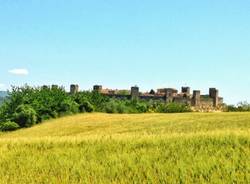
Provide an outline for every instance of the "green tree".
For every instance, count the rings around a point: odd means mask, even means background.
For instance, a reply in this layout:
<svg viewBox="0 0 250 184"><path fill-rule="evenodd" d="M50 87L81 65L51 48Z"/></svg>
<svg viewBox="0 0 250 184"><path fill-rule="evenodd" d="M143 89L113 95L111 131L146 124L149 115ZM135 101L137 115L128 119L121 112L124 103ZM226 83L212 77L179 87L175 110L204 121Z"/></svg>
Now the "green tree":
<svg viewBox="0 0 250 184"><path fill-rule="evenodd" d="M21 127L30 127L35 124L37 123L37 119L36 112L30 105L26 105L22 104L23 105L18 106L15 113L13 114L13 118L14 122L15 122Z"/></svg>

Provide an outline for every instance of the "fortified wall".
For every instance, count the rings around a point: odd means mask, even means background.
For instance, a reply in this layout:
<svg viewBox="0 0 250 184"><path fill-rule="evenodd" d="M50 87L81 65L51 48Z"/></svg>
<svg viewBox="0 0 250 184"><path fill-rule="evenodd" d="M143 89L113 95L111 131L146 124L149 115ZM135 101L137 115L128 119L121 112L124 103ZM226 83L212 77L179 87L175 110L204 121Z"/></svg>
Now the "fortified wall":
<svg viewBox="0 0 250 184"><path fill-rule="evenodd" d="M219 96L219 90L215 88L209 88L209 94L203 95L202 95L200 90L193 90L192 94L191 92L191 88L189 87L182 87L180 92L179 93L177 89L171 88L165 88L157 89L157 91L152 90L148 92L143 93L139 91L139 87L135 86L131 87L131 89L129 90L123 90L105 89L100 85L94 85L93 87L93 91L95 91L107 96L114 98L125 99L130 99L134 100L138 99L147 100L155 100L162 101L166 103L170 103L172 102L186 104L192 106L194 109L208 111L212 109L220 109L222 106L223 102L223 98ZM70 87L70 93L74 94L78 92L79 92L79 86L76 84L72 84Z"/></svg>

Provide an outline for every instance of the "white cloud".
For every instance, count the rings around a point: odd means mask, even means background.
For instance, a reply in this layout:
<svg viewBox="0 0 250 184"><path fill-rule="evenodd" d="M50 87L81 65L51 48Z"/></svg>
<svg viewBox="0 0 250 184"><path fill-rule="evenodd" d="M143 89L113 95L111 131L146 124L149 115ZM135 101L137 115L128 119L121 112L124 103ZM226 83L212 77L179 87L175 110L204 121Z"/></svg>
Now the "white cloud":
<svg viewBox="0 0 250 184"><path fill-rule="evenodd" d="M15 75L28 75L29 73L29 71L27 69L23 68L17 68L15 69L9 70L8 72Z"/></svg>

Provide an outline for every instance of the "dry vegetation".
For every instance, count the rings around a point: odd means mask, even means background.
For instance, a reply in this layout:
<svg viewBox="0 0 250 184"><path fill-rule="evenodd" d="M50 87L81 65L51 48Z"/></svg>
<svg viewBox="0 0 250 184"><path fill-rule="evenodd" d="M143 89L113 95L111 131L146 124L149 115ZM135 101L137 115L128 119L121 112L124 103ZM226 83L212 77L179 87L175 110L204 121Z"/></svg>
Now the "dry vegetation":
<svg viewBox="0 0 250 184"><path fill-rule="evenodd" d="M0 134L0 183L132 183L250 183L250 113L196 113L174 114L152 114L126 115L93 113L95 114L82 114L53 120L40 124L28 129L23 129L13 132Z"/></svg>

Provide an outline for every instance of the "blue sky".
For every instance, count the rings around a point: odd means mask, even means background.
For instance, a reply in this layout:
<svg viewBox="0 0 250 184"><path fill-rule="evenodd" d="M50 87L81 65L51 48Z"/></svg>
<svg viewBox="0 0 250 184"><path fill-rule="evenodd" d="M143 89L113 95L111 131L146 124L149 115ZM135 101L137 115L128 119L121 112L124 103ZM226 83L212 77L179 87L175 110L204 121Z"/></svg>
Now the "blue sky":
<svg viewBox="0 0 250 184"><path fill-rule="evenodd" d="M207 93L209 87L216 87L220 89L220 95L224 97L226 102L235 103L245 100L250 100L250 2L246 0L185 0L179 1L157 0L76 0L13 0L9 1L0 0L0 90L8 89L10 85L22 85L26 83L33 85L52 84L56 83L67 87L72 83L78 83L82 89L91 89L93 84L100 84L112 88L129 88L133 85L137 85L144 91L160 87L174 87L178 89L185 84L195 89L201 89L203 93Z"/></svg>

